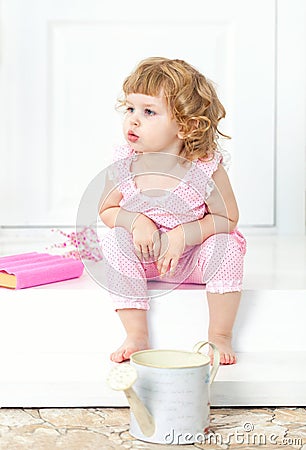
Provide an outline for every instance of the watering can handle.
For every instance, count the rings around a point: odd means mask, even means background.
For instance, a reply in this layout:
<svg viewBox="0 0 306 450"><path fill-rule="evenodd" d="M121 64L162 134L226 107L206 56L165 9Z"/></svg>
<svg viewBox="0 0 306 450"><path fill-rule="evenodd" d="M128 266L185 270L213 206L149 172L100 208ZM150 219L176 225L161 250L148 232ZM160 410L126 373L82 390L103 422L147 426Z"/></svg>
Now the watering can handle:
<svg viewBox="0 0 306 450"><path fill-rule="evenodd" d="M212 343L208 341L201 341L196 344L193 348L193 352L200 352L201 348L208 344L211 346L213 350L213 354L214 360L210 373L210 380L209 384L211 384L212 383L214 379L220 364L220 354L218 348Z"/></svg>

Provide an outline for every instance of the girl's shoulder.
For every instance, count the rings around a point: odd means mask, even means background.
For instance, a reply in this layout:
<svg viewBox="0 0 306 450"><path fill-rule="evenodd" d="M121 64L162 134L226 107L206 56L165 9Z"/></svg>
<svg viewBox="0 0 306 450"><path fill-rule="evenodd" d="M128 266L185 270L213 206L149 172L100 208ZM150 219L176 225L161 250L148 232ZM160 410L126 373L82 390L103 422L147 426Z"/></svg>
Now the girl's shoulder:
<svg viewBox="0 0 306 450"><path fill-rule="evenodd" d="M200 169L210 178L217 169L219 164L223 164L221 165L227 170L228 170L230 163L230 158L229 153L223 150L216 150L213 155L212 157L205 159L197 159L196 162L197 167Z"/></svg>
<svg viewBox="0 0 306 450"><path fill-rule="evenodd" d="M212 178L213 174L218 168L220 163L227 171L229 166L230 161L230 157L228 153L223 151L217 150L214 154L210 159L200 159L196 160L196 165L197 171L196 171L198 183L202 180L202 185L199 189L200 191L204 189L204 195L205 201L209 197L215 186L214 182Z"/></svg>

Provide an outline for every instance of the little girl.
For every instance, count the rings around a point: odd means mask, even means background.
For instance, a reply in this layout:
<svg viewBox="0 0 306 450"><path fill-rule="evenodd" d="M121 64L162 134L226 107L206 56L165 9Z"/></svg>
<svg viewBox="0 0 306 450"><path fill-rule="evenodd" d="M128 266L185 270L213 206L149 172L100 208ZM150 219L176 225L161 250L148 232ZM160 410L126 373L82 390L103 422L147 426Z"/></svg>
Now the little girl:
<svg viewBox="0 0 306 450"><path fill-rule="evenodd" d="M220 119L225 117L225 111L219 100L212 84L194 68L182 60L153 57L142 61L123 84L124 97L120 103L125 109L123 129L126 144L116 149L115 160L109 171L99 210L101 220L111 229L103 239L102 246L106 267L107 287L111 293L115 308L125 328L127 336L121 347L111 354L111 361L120 362L129 359L133 352L149 348L148 332L146 312L149 308L147 279L163 280L173 283L195 283L204 285L207 293L210 319L208 337L220 350L222 364L235 364L236 357L231 344L232 330L240 300L243 274L243 262L246 246L245 239L236 228L238 220L238 210L234 194L225 169L222 155L216 144L219 135L225 136L217 128Z"/></svg>

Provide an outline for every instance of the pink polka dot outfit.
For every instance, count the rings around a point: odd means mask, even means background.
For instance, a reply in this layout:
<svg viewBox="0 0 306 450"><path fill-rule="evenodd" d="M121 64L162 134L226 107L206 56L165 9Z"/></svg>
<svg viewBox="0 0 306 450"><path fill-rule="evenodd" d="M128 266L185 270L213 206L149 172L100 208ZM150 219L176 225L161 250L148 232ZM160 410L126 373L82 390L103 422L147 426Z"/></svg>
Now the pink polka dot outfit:
<svg viewBox="0 0 306 450"><path fill-rule="evenodd" d="M149 310L149 300L147 286L147 280L161 281L178 284L185 283L203 284L208 292L219 293L241 291L243 275L243 261L246 250L246 241L240 232L236 228L231 234L223 233L212 235L201 244L185 248L173 276L166 274L161 280L154 261L140 261L136 255L131 233L121 227L115 227L108 231L102 243L107 288L111 294L115 309L132 308ZM212 176L222 159L221 152L216 152L213 159L207 162L196 160L192 162L184 177L178 183L174 189L168 191L162 196L149 196L142 192L136 186L131 168L132 163L138 156L128 144L116 148L115 161L108 174L124 198L119 202L121 207L130 211L143 213L153 220L161 232L166 232L180 224L203 218L207 211L206 201L214 187Z"/></svg>

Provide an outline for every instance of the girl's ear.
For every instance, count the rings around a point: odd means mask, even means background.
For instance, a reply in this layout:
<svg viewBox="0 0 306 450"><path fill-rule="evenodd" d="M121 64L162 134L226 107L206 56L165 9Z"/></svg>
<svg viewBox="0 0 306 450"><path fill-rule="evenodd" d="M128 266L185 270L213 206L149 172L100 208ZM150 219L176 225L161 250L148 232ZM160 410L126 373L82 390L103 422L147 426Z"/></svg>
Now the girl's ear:
<svg viewBox="0 0 306 450"><path fill-rule="evenodd" d="M178 138L182 140L186 139L185 138L185 134L182 130L182 127L181 127L177 134Z"/></svg>

